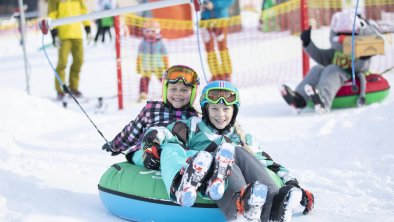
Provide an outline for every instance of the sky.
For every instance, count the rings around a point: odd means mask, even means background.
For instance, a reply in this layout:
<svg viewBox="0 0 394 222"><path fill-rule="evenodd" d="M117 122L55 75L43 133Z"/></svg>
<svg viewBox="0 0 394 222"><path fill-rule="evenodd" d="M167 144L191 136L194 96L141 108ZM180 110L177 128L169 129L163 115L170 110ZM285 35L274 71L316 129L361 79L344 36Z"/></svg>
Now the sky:
<svg viewBox="0 0 394 222"><path fill-rule="evenodd" d="M71 100L66 110L59 102L54 102L53 74L42 50L37 50L41 45L41 36L37 33L28 36L28 66L31 71L29 88L30 94L26 94L26 82L22 50L18 43L14 32L0 34L0 221L15 222L45 222L126 221L111 214L102 204L98 195L97 185L102 175L112 164L125 161L121 155L114 157L100 149L105 142L81 110ZM244 87L239 89L242 102L238 118L244 129L252 134L275 161L285 166L294 173L303 188L310 190L315 196L315 208L310 215L295 214L292 221L299 222L330 222L334 221L357 222L368 222L373 221L386 222L394 220L394 156L392 131L394 130L394 96L392 91L382 103L356 108L334 110L324 115L316 115L312 109L306 109L300 114L296 114L288 107L280 96L278 88L281 83L273 83L262 87ZM94 47L86 47L86 54L81 81L81 91L91 99L100 96L109 97L116 94L116 76L107 74L115 67L114 50L111 44ZM131 103L125 110L118 110L116 100L112 99L105 100L102 108L97 110L95 98L80 103L106 138L110 140L131 120L135 118L143 106L143 103ZM49 60L56 62L56 49L48 48ZM394 73L390 72L383 75L391 84L394 80ZM298 83L294 81L286 83L293 87ZM190 66L199 66L196 62ZM50 42L49 36L44 41Z"/></svg>

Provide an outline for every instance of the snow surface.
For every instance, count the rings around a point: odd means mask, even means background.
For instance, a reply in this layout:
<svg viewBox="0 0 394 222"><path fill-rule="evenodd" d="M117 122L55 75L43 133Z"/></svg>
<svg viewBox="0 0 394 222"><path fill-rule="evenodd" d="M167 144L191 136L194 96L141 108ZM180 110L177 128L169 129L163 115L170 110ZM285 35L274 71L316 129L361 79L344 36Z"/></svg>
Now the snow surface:
<svg viewBox="0 0 394 222"><path fill-rule="evenodd" d="M53 74L42 51L37 50L41 45L41 39L35 34L28 35L28 54L30 73L30 96L26 92L26 84L22 50L14 34L6 33L0 35L0 212L0 221L8 221L38 222L125 221L109 213L99 199L97 185L102 174L114 163L124 161L122 155L113 157L100 149L104 141L83 113L70 101L69 108L65 109L58 103L54 103ZM305 216L299 213L294 216L292 222L331 222L335 221L364 222L376 221L383 222L394 221L394 136L394 97L392 92L384 102L360 108L335 110L325 115L318 116L310 109L296 116L280 97L278 90L279 83L261 87L240 88L242 103L239 117L244 129L252 133L275 160L294 172L303 187L313 192L316 200L315 208L311 215ZM81 91L91 97L116 95L116 87L114 49L110 44L96 47L87 47L81 79ZM122 111L117 110L116 100L107 100L103 110L95 111L95 101L81 104L109 141L132 119L139 113L143 104L135 104ZM56 49L48 48L49 59L56 65ZM394 72L384 75L390 82L394 82ZM46 37L46 43L50 42L50 37ZM297 82L288 83L294 87ZM190 66L199 66L198 62Z"/></svg>

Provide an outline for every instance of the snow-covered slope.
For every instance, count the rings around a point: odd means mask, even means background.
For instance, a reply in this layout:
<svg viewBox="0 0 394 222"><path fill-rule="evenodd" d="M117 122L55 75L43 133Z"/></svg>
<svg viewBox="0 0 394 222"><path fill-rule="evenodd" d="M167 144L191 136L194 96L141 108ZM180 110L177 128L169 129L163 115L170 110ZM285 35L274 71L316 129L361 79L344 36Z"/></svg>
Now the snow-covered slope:
<svg viewBox="0 0 394 222"><path fill-rule="evenodd" d="M125 160L122 156L112 157L101 149L104 140L81 111L73 104L67 109L47 98L54 95L53 84L53 75L42 52L36 50L40 45L34 37L30 41L29 54L30 66L33 71L31 78L31 96L24 93L25 81L22 51L13 36L1 36L0 105L0 221L26 221L30 222L55 221L67 222L94 221L124 221L112 215L102 206L97 193L97 185L101 176L111 164ZM303 187L312 191L316 199L315 209L310 216L294 215L294 222L330 222L335 221L368 222L372 221L387 222L394 220L394 138L392 134L394 127L394 96L392 92L383 103L360 108L336 110L321 116L315 115L311 110L307 110L300 115L295 115L285 104L278 92L277 85L256 88L240 88L242 103L239 118L245 130L251 132L274 159L294 172ZM114 65L112 46L104 45L101 50L111 52L106 54L94 54L102 57L101 61L85 59L81 83L82 91L96 95L112 95L116 90L116 78L100 71ZM115 101L107 101L106 108L97 113L91 104L82 104L107 139L112 139L140 110L143 104L135 104L126 110L117 111ZM49 49L50 59L56 61L56 50ZM394 72L385 75L389 82L394 83ZM91 49L87 48L86 53L89 59ZM198 66L198 62L189 65Z"/></svg>

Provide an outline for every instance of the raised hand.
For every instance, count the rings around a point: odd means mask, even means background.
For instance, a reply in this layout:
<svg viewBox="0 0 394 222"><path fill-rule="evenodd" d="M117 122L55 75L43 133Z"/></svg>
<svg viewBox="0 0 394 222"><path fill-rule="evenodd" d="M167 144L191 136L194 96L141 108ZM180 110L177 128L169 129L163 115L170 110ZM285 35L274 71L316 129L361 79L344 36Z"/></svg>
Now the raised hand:
<svg viewBox="0 0 394 222"><path fill-rule="evenodd" d="M303 47L307 47L309 44L311 40L311 27L310 25L308 29L303 31L300 36L301 39L303 43Z"/></svg>

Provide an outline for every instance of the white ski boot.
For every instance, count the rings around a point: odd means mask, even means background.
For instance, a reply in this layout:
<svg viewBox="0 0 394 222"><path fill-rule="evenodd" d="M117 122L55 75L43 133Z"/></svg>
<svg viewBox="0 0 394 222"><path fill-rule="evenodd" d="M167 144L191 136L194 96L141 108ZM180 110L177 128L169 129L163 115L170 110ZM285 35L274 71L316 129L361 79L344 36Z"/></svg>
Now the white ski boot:
<svg viewBox="0 0 394 222"><path fill-rule="evenodd" d="M207 188L205 192L212 200L217 200L221 199L224 193L225 189L225 180L230 176L232 168L234 161L235 150L235 146L229 143L225 143L220 146L216 152L214 160L214 165L213 174L207 183Z"/></svg>
<svg viewBox="0 0 394 222"><path fill-rule="evenodd" d="M197 197L197 190L200 186L206 175L212 163L212 159L213 159L212 155L208 152L204 151L200 151L192 158L188 160L189 165L183 173L179 186L172 188L174 192L176 199L177 203L184 207L188 207L192 206L195 202Z"/></svg>
<svg viewBox="0 0 394 222"><path fill-rule="evenodd" d="M237 220L243 220L256 222L260 222L260 220L263 204L264 206L268 193L268 189L266 185L262 184L258 181L249 184L244 187L240 192L240 196L237 201L237 205L238 215Z"/></svg>

